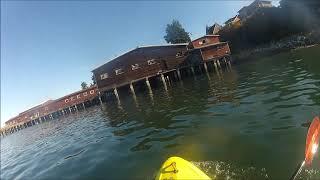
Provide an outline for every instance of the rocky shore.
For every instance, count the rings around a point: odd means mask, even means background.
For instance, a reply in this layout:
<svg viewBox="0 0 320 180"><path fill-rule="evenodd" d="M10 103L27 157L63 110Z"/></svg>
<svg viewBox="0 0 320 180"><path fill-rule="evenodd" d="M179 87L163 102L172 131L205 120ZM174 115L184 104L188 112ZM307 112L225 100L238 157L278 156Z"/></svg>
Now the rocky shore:
<svg viewBox="0 0 320 180"><path fill-rule="evenodd" d="M305 34L299 34L290 36L282 39L276 42L274 41L270 42L270 43L255 47L255 48L244 50L239 53L233 55L234 63L237 63L249 60L253 60L257 58L258 57L269 55L286 51L314 46L320 44L320 29L318 29Z"/></svg>

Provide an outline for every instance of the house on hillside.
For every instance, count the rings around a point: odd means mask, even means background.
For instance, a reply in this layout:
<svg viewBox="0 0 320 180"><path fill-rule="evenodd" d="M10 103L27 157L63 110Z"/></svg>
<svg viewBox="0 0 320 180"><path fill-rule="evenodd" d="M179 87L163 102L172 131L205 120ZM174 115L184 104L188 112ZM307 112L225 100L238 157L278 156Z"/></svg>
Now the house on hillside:
<svg viewBox="0 0 320 180"><path fill-rule="evenodd" d="M206 26L206 35L215 35L219 33L219 32L222 28L222 26L217 23L213 24L215 25L210 26Z"/></svg>
<svg viewBox="0 0 320 180"><path fill-rule="evenodd" d="M240 19L238 15L235 16L229 19L225 22L225 26L227 27L231 27L232 26L240 23Z"/></svg>
<svg viewBox="0 0 320 180"><path fill-rule="evenodd" d="M270 8L274 6L272 5L271 1L265 0L256 0L249 5L242 8L238 11L239 17L242 21L250 17L258 10L262 8Z"/></svg>

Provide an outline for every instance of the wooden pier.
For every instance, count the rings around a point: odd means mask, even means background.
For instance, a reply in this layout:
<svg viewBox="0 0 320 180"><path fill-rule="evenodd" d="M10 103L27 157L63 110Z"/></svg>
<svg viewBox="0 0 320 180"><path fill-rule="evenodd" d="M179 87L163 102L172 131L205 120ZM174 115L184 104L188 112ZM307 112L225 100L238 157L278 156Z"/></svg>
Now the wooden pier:
<svg viewBox="0 0 320 180"><path fill-rule="evenodd" d="M101 104L106 101L108 96L113 95L120 106L121 104L121 98L119 94L119 89L127 88L137 104L136 92L137 94L136 84L144 84L148 90L149 96L153 99L152 85L154 81L158 81L163 87L165 91L168 91L168 87L171 80L177 81L181 81L184 76L194 76L198 73L204 73L208 74L209 71L214 71L219 75L222 68L231 68L231 63L230 50L227 42L220 42L218 35L207 35L185 44L162 45L150 46L144 46L133 49L96 68L92 71L96 82L96 85L87 89L76 92L55 100L50 100L21 113L17 116L7 121L4 128L0 129L0 135L4 136L21 130L28 127L36 125L40 123L68 115L85 109L94 104Z"/></svg>
<svg viewBox="0 0 320 180"><path fill-rule="evenodd" d="M46 102L25 111L21 113L17 116L5 122L5 127L0 129L0 135L4 136L19 131L28 127L36 125L41 123L47 121L69 115L77 112L81 110L85 110L86 108L95 104L100 104L97 87L93 86L84 90L78 91L76 92L55 100L50 100Z"/></svg>
<svg viewBox="0 0 320 180"><path fill-rule="evenodd" d="M205 35L189 43L151 46L144 46L138 47L127 52L94 69L93 72L100 96L104 96L113 92L120 104L120 99L118 91L119 87L129 86L132 95L135 96L135 83L144 81L150 92L152 89L149 79L157 79L162 81L164 87L167 91L167 79L176 79L181 80L182 76L182 71L186 71L195 74L195 69L203 67L204 71L207 72L209 67L214 67L216 71L224 66L231 66L230 50L227 42L220 42L219 35Z"/></svg>

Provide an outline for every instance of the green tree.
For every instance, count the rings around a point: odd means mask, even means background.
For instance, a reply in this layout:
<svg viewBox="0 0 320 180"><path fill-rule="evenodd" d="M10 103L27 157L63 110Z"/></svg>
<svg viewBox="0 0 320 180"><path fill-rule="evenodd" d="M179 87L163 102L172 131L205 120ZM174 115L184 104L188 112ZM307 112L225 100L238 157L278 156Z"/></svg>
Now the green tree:
<svg viewBox="0 0 320 180"><path fill-rule="evenodd" d="M87 83L86 82L82 82L81 85L82 89L84 89L88 88Z"/></svg>
<svg viewBox="0 0 320 180"><path fill-rule="evenodd" d="M190 42L191 40L191 39L188 32L186 32L184 28L182 26L178 20L173 20L171 24L167 24L166 31L166 35L164 37L167 43L177 44L178 43L183 43Z"/></svg>

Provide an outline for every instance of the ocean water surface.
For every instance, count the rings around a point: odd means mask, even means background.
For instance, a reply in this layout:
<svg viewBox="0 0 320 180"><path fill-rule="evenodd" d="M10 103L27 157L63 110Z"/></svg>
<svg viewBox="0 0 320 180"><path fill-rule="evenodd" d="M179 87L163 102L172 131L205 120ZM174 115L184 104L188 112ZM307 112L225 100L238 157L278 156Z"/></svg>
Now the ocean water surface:
<svg viewBox="0 0 320 180"><path fill-rule="evenodd" d="M190 161L199 167L211 177L219 179L289 179L298 164L304 157L305 139L309 122L320 113L320 46L283 53L247 62L222 71L218 75L215 71L208 74L200 74L194 77L185 77L179 82L172 82L168 87L168 92L162 87L154 88L152 96L146 91L137 92L136 101L129 93L120 95L121 105L112 100L102 106L96 106L63 118L53 120L24 129L1 139L1 179L152 179L163 162L170 156L180 156ZM300 179L320 179L320 158L318 153L311 167L307 167L300 175Z"/></svg>

